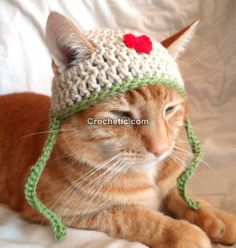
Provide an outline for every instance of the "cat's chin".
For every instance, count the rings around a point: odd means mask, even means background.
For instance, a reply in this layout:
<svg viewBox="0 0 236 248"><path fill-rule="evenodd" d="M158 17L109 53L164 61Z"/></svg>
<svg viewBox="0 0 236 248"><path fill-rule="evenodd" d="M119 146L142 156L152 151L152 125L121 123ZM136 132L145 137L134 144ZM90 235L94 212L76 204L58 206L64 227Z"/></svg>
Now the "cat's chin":
<svg viewBox="0 0 236 248"><path fill-rule="evenodd" d="M153 163L140 164L133 167L132 169L137 170L152 170L157 167L159 162L151 162Z"/></svg>

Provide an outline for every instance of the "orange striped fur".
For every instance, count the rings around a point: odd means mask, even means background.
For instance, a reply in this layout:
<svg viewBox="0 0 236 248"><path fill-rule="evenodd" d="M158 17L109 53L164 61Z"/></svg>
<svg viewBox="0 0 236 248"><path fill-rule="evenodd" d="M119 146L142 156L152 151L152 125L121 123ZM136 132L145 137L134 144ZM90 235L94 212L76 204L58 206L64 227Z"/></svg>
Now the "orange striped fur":
<svg viewBox="0 0 236 248"><path fill-rule="evenodd" d="M173 90L168 89L163 86L147 86L110 99L73 116L62 124L59 137L51 157L39 182L38 195L45 204L60 214L67 226L103 231L112 236L129 240L142 242L150 247L190 247L191 242L201 247L210 247L207 237L201 229L188 222L173 219L161 213L163 210L178 218L185 219L201 227L212 241L226 244L235 243L236 218L230 214L215 209L208 204L201 200L202 208L199 212L193 211L185 204L174 189L176 185L176 178L182 171L185 165L185 158L184 151L186 142L183 127L186 109L186 102ZM6 95L0 97L0 117L1 121L0 132L1 145L0 150L0 201L7 204L28 219L46 223L42 216L29 206L24 198L23 191L25 178L31 166L37 159L40 153L47 134L50 99L42 95L27 93ZM95 118L116 117L114 111L127 111L137 116L141 119L148 119L151 123L146 126L125 126L121 125L103 126L92 126L87 124L87 119L91 117ZM123 164L114 161L97 170L97 165L123 151L121 158L125 159ZM164 147L171 152L160 160L160 154L156 155L160 145L163 149L162 143L166 143ZM167 114L165 110L170 105L176 107ZM114 174L119 168L123 168L119 173Z"/></svg>

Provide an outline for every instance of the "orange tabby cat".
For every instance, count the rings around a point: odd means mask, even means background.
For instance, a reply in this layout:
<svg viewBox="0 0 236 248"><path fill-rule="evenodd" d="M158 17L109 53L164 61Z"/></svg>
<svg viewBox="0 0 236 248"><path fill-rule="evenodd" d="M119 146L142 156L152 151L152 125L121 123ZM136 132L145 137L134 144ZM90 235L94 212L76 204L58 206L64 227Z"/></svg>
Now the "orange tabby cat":
<svg viewBox="0 0 236 248"><path fill-rule="evenodd" d="M221 210L217 209L200 199L201 207L198 211L192 210L180 197L176 190L176 179L184 169L185 165L183 125L187 110L186 101L173 89L168 89L163 86L146 86L109 99L75 115L64 122L60 129L60 134L56 145L40 180L37 194L44 203L61 215L65 224L70 227L102 231L114 237L141 242L152 248L207 248L211 247L210 241L227 245L234 244L236 240L236 217ZM40 223L44 221L43 217L26 202L23 191L25 179L31 167L40 155L47 134L49 118L50 98L42 95L30 93L23 93L0 96L0 202L6 203L13 209L20 212L24 217ZM120 118L133 118L149 120L149 125L88 125L88 118L99 119L110 116ZM182 42L188 28L162 43L168 46ZM55 77L59 72L57 65L53 63ZM162 214L162 212L168 213L177 219Z"/></svg>

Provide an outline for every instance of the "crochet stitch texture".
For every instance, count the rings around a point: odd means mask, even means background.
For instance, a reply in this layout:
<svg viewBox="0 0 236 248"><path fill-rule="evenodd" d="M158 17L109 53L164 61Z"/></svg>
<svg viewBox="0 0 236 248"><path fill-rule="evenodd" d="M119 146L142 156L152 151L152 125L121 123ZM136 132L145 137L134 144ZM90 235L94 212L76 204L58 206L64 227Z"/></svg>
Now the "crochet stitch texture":
<svg viewBox="0 0 236 248"><path fill-rule="evenodd" d="M123 37L128 32L127 30L103 29L83 33L95 46L95 50L90 56L70 67L58 77L53 79L52 90L51 122L49 135L45 143L41 156L32 168L25 185L25 194L26 198L30 204L48 219L52 226L55 238L62 241L66 234L66 229L58 215L46 207L38 198L36 194L37 183L49 158L57 137L61 123L65 119L80 111L105 100L107 98L129 90L147 85L164 85L167 87L176 89L179 94L185 97L184 84L177 65L173 58L169 55L167 51L160 43L152 41L152 49L149 54L137 52L135 49L127 47L124 42ZM177 186L180 194L192 209L199 209L199 204L188 195L185 189L186 184L194 172L201 159L201 152L200 145L188 119L185 126L194 157L191 163L177 180ZM135 35L140 35L137 31L131 31Z"/></svg>
<svg viewBox="0 0 236 248"><path fill-rule="evenodd" d="M95 50L90 57L82 61L66 71L57 78L54 79L52 89L52 111L57 112L68 107L72 106L77 103L90 96L92 92L98 92L102 89L106 88L108 89L115 85L121 85L125 82L148 77L156 77L165 79L168 81L174 81L183 86L183 81L176 64L173 58L169 55L167 50L158 42L153 42L153 49L149 54L139 53L134 49L127 47L123 41L123 37L127 32L127 30L100 29L95 31L87 32L84 35L96 46Z"/></svg>

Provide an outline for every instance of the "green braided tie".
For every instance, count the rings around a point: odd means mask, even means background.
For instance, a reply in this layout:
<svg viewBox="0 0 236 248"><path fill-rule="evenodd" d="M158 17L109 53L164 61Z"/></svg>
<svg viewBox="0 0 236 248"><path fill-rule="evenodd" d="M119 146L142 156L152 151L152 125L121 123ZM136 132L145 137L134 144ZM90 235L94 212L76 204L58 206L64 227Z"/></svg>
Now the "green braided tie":
<svg viewBox="0 0 236 248"><path fill-rule="evenodd" d="M178 177L177 182L177 187L180 194L190 207L195 210L199 209L200 205L199 202L196 201L190 197L186 191L186 185L194 173L201 160L202 156L202 153L199 141L191 126L189 118L187 116L186 125L186 129L188 138L194 157L192 161L182 174Z"/></svg>
<svg viewBox="0 0 236 248"><path fill-rule="evenodd" d="M41 155L36 163L32 168L30 173L26 181L24 193L26 198L28 202L46 218L51 224L55 238L58 240L64 240L66 233L66 229L62 222L60 217L55 213L47 208L38 198L36 194L36 190L39 179L42 173L47 161L48 160L56 140L60 125L60 121L55 118L51 119L49 134L45 144Z"/></svg>

